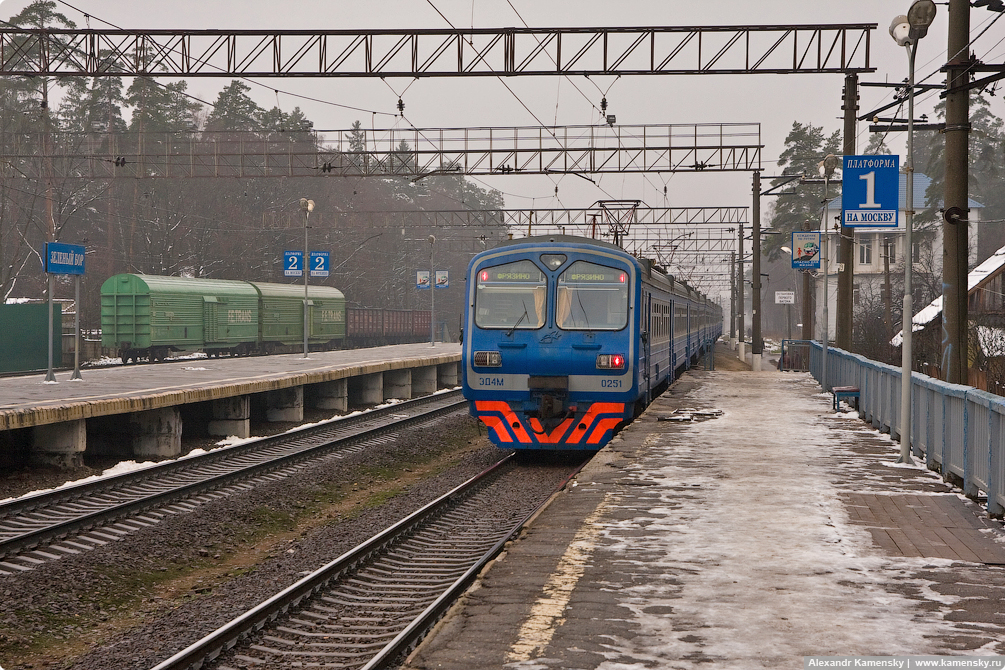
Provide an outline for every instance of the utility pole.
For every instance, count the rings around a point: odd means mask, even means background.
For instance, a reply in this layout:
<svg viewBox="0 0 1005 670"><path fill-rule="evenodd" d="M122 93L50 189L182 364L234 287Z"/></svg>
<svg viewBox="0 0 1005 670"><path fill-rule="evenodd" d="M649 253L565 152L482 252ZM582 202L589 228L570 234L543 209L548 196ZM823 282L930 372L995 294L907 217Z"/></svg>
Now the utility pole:
<svg viewBox="0 0 1005 670"><path fill-rule="evenodd" d="M761 322L762 318L761 309L761 265L760 261L761 247L760 220L760 171L753 171L752 234L752 340L751 344L752 360L752 371L759 373L762 353Z"/></svg>
<svg viewBox="0 0 1005 670"><path fill-rule="evenodd" d="M744 325L744 292L743 243L744 231L742 223L738 227L738 247L737 270L737 301L736 308L738 313L737 317L738 331L738 357L741 361L745 361L744 338L745 338Z"/></svg>
<svg viewBox="0 0 1005 670"><path fill-rule="evenodd" d="M814 339L813 327L814 313L814 300L815 292L813 291L812 278L811 274L809 270L802 270L802 296L803 296L801 308L802 312L802 322L801 339L808 341ZM804 232L813 230L813 222L809 220L805 220L803 227Z"/></svg>
<svg viewBox="0 0 1005 670"><path fill-rule="evenodd" d="M846 351L851 351L853 336L854 252L855 236L854 228L844 226L843 217L840 229L840 237L837 305L835 335L835 346ZM843 152L845 156L856 155L856 120L858 108L858 73L847 73L845 79L843 108L844 113L843 144Z"/></svg>
<svg viewBox="0 0 1005 670"><path fill-rule="evenodd" d="M737 252L735 251L730 254L730 269L733 270L730 274L730 337L733 342L731 343L735 348L737 345Z"/></svg>
<svg viewBox="0 0 1005 670"><path fill-rule="evenodd" d="M965 214L957 219L948 212L967 212L968 171L969 91L965 86L969 81L970 53L969 49L970 5L969 0L949 0L947 91L960 86L958 92L949 93L946 100L945 179L944 207L947 214L943 227L943 322L942 367L944 381L963 385L968 382L967 291L968 251L968 225Z"/></svg>

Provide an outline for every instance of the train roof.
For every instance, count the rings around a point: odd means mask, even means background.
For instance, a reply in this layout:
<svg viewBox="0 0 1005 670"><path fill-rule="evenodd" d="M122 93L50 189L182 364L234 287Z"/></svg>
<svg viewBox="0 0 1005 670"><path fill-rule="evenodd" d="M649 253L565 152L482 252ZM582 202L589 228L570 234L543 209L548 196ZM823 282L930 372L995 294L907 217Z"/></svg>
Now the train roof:
<svg viewBox="0 0 1005 670"><path fill-rule="evenodd" d="M198 294L211 294L221 296L245 296L257 298L257 292L249 282L237 280L207 279L186 277L134 274L126 274L110 276L102 285L101 294L126 294L143 295L151 293Z"/></svg>
<svg viewBox="0 0 1005 670"><path fill-rule="evenodd" d="M507 246L521 244L540 244L545 243L568 244L586 244L620 252L628 255L623 248L609 242L592 238L568 235L539 235L505 240L495 247L500 248Z"/></svg>
<svg viewBox="0 0 1005 670"><path fill-rule="evenodd" d="M252 282L263 297L303 298L304 294L303 284L284 284L264 282ZM344 300L344 294L339 290L332 287L320 285L308 285L308 298Z"/></svg>
<svg viewBox="0 0 1005 670"><path fill-rule="evenodd" d="M303 298L304 293L303 284L285 284L236 280L198 278L125 273L112 276L102 284L101 291L104 295L117 294L145 295L152 293L189 294L243 297L276 297ZM338 289L321 285L308 285L308 298L344 300L344 294Z"/></svg>

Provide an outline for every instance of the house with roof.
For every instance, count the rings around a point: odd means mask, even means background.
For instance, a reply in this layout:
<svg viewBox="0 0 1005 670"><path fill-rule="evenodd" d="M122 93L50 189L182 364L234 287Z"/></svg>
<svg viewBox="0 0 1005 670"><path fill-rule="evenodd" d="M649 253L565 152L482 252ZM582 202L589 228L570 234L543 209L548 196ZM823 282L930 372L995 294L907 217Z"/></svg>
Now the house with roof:
<svg viewBox="0 0 1005 670"><path fill-rule="evenodd" d="M968 315L970 339L969 344L969 385L999 394L1003 390L999 382L1005 381L1005 246L968 273ZM939 296L912 317L912 348L913 368L940 379L943 297ZM891 341L892 346L900 347L904 341L902 329Z"/></svg>
<svg viewBox="0 0 1005 670"><path fill-rule="evenodd" d="M883 228L858 227L854 229L855 240L853 265L854 279L854 301L856 306L865 295L886 298L884 289L887 270L886 257L889 256L889 273L896 278L896 285L902 288L905 256L904 241L906 226L906 175L901 173L899 187L899 214L897 227ZM932 181L927 175L915 172L913 195L915 218L912 239L914 266L914 287L921 290L926 280L930 286L941 286L943 241L942 234L942 217L937 213L934 221L923 222L918 220L921 213L930 209L926 204L926 192ZM833 226L841 221L842 198L838 196L829 203L831 227L827 242L829 314L829 326L830 340L836 331L837 273L843 260L838 258L839 234ZM980 231L981 211L985 206L969 198L968 267L977 263L977 242ZM818 275L816 285L816 306L815 321L818 339L822 335L824 287L822 277ZM896 289L890 299L899 304Z"/></svg>

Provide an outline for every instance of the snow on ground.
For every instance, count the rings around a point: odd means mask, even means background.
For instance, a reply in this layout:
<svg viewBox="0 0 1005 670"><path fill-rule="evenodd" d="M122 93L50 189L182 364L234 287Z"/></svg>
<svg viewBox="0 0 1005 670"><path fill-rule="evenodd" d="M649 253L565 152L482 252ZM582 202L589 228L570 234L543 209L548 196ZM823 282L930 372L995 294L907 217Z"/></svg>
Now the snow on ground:
<svg viewBox="0 0 1005 670"><path fill-rule="evenodd" d="M820 418L827 411L815 397L782 390L785 383L800 383L796 378L780 378L779 388L757 382L763 392L758 401L730 386L743 381L734 375L710 378L695 397L724 412L720 418L650 437L649 456L629 466L625 475L650 485L635 489L605 531L605 541L595 560L616 563L620 573L634 576L626 583L613 585L623 613L639 627L631 639L607 638L611 662L599 665L600 670L624 669L625 664L613 661L631 658L645 668L673 661L674 668L733 668L739 669L791 667L793 660L806 655L880 655L937 653L932 644L951 628L939 612L925 612L898 590L912 585L947 611L953 600L937 595L926 581L911 575L919 567L948 565L950 561L885 557L874 547L868 530L851 523L838 494L848 490L841 460L852 451L841 445L849 436ZM631 509L646 510L632 518Z"/></svg>

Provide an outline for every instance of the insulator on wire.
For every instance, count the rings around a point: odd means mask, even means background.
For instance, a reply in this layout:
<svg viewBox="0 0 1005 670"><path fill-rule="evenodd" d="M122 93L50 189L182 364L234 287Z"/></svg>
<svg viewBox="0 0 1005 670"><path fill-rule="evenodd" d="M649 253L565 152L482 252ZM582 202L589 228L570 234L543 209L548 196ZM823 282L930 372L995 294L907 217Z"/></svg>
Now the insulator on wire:
<svg viewBox="0 0 1005 670"><path fill-rule="evenodd" d="M605 114L608 106L608 102L606 98L607 97L603 97L601 101L601 112Z"/></svg>
<svg viewBox="0 0 1005 670"><path fill-rule="evenodd" d="M397 108L398 108L400 114L403 114L403 111L405 106L401 98L399 97L397 104Z"/></svg>

